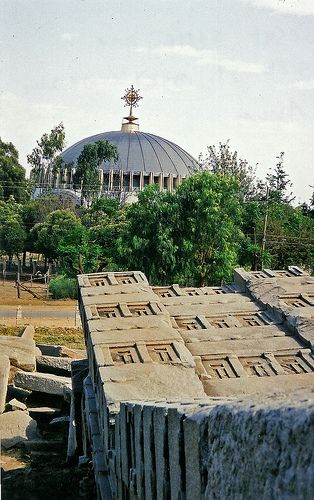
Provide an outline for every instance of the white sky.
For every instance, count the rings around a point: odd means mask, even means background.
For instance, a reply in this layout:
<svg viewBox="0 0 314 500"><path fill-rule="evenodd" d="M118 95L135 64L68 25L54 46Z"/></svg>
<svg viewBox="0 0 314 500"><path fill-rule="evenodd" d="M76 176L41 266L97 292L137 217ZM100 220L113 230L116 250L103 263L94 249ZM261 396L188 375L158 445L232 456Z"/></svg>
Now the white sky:
<svg viewBox="0 0 314 500"><path fill-rule="evenodd" d="M286 154L285 166L293 182L297 201L309 201L314 180L314 0L1 0L0 35L0 135L3 140L13 142L19 151L21 163L26 167L26 157L42 134L63 120L65 126L67 145L98 132L120 129L122 117L127 113L120 98L132 82L144 98L136 111L142 131L155 133L175 142L196 157L210 145L230 139L231 147L252 164L258 163L257 174L261 179L276 162L276 156L283 150Z"/></svg>

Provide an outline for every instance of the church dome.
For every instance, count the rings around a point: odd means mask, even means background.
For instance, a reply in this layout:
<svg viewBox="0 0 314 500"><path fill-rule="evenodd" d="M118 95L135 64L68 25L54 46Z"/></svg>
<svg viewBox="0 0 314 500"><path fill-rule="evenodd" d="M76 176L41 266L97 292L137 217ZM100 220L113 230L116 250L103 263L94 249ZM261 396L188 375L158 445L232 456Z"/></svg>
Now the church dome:
<svg viewBox="0 0 314 500"><path fill-rule="evenodd" d="M132 124L131 130L124 131L122 125L122 130L102 133L85 138L71 146L63 152L62 156L65 164L73 163L74 166L84 146L91 143L101 140L106 140L116 146L118 151L119 157L117 163L111 162L103 162L100 167L104 172L115 171L123 171L126 173L140 173L157 175L162 174L167 176L171 174L175 177L188 177L197 166L197 162L192 156L179 146L170 141L159 136L137 130L133 130L136 124Z"/></svg>
<svg viewBox="0 0 314 500"><path fill-rule="evenodd" d="M153 134L140 131L137 119L133 114L133 108L137 107L141 97L132 85L130 89L126 89L126 94L122 98L130 108L128 116L124 118L120 131L103 132L83 139L68 148L62 153L63 167L58 172L49 166L42 169L39 180L39 185L34 196L41 195L47 188L60 193L65 190L71 190L76 196L80 189L77 184L76 173L77 161L85 145L91 144L101 140L109 142L117 147L118 157L117 162L111 161L103 162L99 167L99 196L108 195L118 195L122 198L125 194L129 195L141 191L149 184L158 184L160 191L166 190L171 191L177 187L198 168L198 163L192 156L179 146L168 140Z"/></svg>

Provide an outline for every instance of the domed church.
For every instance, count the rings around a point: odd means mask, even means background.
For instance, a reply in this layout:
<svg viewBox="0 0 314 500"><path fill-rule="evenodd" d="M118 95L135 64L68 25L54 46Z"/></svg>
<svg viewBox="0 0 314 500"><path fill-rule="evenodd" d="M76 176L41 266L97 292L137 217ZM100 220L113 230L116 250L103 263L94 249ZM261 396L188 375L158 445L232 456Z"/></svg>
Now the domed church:
<svg viewBox="0 0 314 500"><path fill-rule="evenodd" d="M120 131L103 132L83 139L66 149L62 154L64 170L55 177L49 168L42 178L42 186L48 187L59 194L69 189L74 195L73 180L77 159L85 145L101 140L107 140L118 148L118 161L104 162L100 165L99 173L100 179L100 195L112 195L120 193L124 193L129 196L133 193L143 190L146 185L155 183L159 185L160 190L167 190L171 191L181 184L184 179L193 173L198 165L197 161L181 147L168 140L156 135L140 131L137 119L133 114L133 108L138 106L138 102L141 98L138 91L132 86L122 98L125 102L125 106L129 106L129 115L123 119L122 126Z"/></svg>

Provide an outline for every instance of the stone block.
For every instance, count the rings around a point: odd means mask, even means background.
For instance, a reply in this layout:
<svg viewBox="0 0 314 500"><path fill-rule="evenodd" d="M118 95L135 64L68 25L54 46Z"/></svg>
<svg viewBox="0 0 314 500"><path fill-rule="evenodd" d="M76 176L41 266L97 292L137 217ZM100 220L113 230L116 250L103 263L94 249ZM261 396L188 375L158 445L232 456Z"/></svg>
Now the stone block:
<svg viewBox="0 0 314 500"><path fill-rule="evenodd" d="M154 406L144 405L143 408L143 435L144 457L144 471L145 493L145 500L154 500L157 498L156 487L156 480L155 457L155 440L153 422L153 418Z"/></svg>
<svg viewBox="0 0 314 500"><path fill-rule="evenodd" d="M56 345L36 344L40 351L39 355L40 355L69 358L74 359L86 359L86 351L79 349L72 349L65 347L67 346Z"/></svg>
<svg viewBox="0 0 314 500"><path fill-rule="evenodd" d="M186 500L193 500L197 498L203 498L205 489L202 483L203 469L202 458L203 454L206 457L208 442L208 409L203 408L195 414L187 418L183 421L184 439L185 466L186 476Z"/></svg>
<svg viewBox="0 0 314 500"><path fill-rule="evenodd" d="M0 427L1 443L4 448L7 449L11 448L28 439L32 440L38 438L37 431L37 425L36 421L31 418L28 414L22 411L12 411L0 415Z"/></svg>
<svg viewBox="0 0 314 500"><path fill-rule="evenodd" d="M54 394L60 396L64 396L64 388L71 388L71 379L67 377L63 377L51 374L37 373L33 373L17 372L15 378L15 385L28 390L50 394Z"/></svg>
<svg viewBox="0 0 314 500"><path fill-rule="evenodd" d="M35 330L33 326L34 325L27 325L24 329L20 335L20 337L24 339L25 340L33 341L34 339Z"/></svg>
<svg viewBox="0 0 314 500"><path fill-rule="evenodd" d="M58 375L65 375L71 373L71 368L72 358L59 357L42 355L36 358L37 370L40 372L48 373L52 373Z"/></svg>
<svg viewBox="0 0 314 500"><path fill-rule="evenodd" d="M8 405L12 411L16 411L20 410L22 411L27 410L27 405L22 402L21 402L16 399L11 399L8 403Z"/></svg>
<svg viewBox="0 0 314 500"><path fill-rule="evenodd" d="M143 441L143 417L142 415L143 409L142 405L138 403L139 404L134 405L133 411L134 415L134 442L135 464L137 479L136 483L137 487L136 489L137 495L139 500L143 500L145 497L144 464L143 459L144 456Z"/></svg>
<svg viewBox="0 0 314 500"><path fill-rule="evenodd" d="M36 367L36 361L35 356L41 353L36 347L35 343L31 340L20 337L0 336L0 350L1 354L9 357L11 365L22 369L26 371L35 371Z"/></svg>
<svg viewBox="0 0 314 500"><path fill-rule="evenodd" d="M6 399L8 382L10 373L10 361L8 356L4 355L0 355L0 414L4 411Z"/></svg>
<svg viewBox="0 0 314 500"><path fill-rule="evenodd" d="M194 368L188 368L178 365L169 365L161 363L133 363L133 364L104 367L98 368L100 383L104 386L106 397L113 401L125 401L140 400L145 401L162 399L195 398L202 398L206 397L202 384L195 372Z"/></svg>
<svg viewBox="0 0 314 500"><path fill-rule="evenodd" d="M164 406L159 406L157 403L154 408L153 417L154 438L155 444L155 453L156 475L156 490L157 498L161 500L167 500L170 496L170 487L169 464L169 455L168 432L168 421L167 423L168 408Z"/></svg>

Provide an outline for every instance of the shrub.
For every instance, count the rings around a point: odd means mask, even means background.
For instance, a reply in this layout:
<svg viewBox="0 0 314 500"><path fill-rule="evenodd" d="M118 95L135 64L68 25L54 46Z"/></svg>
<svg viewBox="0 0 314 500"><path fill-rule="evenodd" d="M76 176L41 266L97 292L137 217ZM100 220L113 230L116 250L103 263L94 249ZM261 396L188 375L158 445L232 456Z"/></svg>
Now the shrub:
<svg viewBox="0 0 314 500"><path fill-rule="evenodd" d="M68 278L63 276L57 276L51 280L49 284L49 291L54 299L63 299L67 298L76 299L77 297L77 286L76 279L72 278Z"/></svg>

